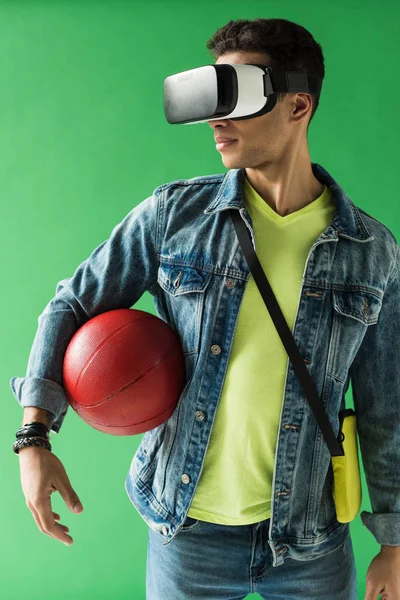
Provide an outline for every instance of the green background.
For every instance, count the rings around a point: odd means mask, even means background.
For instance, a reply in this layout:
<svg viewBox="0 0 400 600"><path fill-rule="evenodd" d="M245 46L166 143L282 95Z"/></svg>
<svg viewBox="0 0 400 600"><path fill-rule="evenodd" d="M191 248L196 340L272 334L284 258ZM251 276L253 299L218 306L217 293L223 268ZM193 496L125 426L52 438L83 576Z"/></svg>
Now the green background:
<svg viewBox="0 0 400 600"><path fill-rule="evenodd" d="M163 115L162 80L172 73L214 62L205 43L229 19L286 18L307 27L324 49L326 72L320 105L309 131L310 158L330 171L354 202L388 226L398 237L400 222L397 187L398 161L398 83L400 6L398 2L296 2L271 2L243 1L215 2L25 1L0 2L0 172L2 292L0 363L2 406L0 526L0 596L8 600L25 596L31 599L145 599L147 526L130 502L123 486L130 462L143 436L113 437L90 428L70 409L59 434L52 434L53 451L60 459L85 508L81 515L72 514L57 491L52 497L53 508L69 528L74 541L70 548L40 532L25 502L20 482L19 459L11 449L23 413L8 385L12 375L24 376L39 314L54 295L57 281L72 275L77 267L111 232L127 213L161 184L177 179L226 172L208 124L195 127L170 126ZM358 573L359 599L364 598L366 570L380 547L358 517L350 524ZM135 307L155 314L152 296L146 292ZM371 510L362 464L363 490L362 510ZM350 388L346 398L348 407L354 407ZM246 598L261 598L256 593Z"/></svg>

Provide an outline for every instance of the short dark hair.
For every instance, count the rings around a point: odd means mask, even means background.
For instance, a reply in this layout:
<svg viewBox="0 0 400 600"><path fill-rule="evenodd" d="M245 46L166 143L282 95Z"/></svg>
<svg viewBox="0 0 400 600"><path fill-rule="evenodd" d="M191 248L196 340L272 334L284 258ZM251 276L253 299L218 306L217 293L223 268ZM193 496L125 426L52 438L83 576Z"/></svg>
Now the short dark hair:
<svg viewBox="0 0 400 600"><path fill-rule="evenodd" d="M249 51L261 52L268 55L271 68L283 71L302 71L315 76L323 81L325 75L324 60L322 48L309 31L300 25L284 19L268 19L259 18L252 20L242 19L230 21L215 32L212 38L207 41L207 46L216 61L223 54L232 52ZM312 95L312 110L309 125L318 107L320 95ZM277 101L282 101L288 92L277 93Z"/></svg>

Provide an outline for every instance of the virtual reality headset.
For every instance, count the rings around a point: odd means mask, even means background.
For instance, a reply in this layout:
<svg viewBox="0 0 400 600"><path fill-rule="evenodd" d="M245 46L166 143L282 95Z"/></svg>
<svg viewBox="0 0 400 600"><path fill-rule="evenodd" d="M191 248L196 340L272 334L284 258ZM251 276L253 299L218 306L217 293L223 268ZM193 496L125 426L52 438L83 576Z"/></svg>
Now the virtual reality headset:
<svg viewBox="0 0 400 600"><path fill-rule="evenodd" d="M165 78L163 87L164 111L169 124L194 124L223 119L242 120L257 117L272 111L277 101L276 93L281 92L302 92L318 95L321 89L322 81L314 76L303 72L295 71L276 71L266 65L252 64L212 64L173 74Z"/></svg>

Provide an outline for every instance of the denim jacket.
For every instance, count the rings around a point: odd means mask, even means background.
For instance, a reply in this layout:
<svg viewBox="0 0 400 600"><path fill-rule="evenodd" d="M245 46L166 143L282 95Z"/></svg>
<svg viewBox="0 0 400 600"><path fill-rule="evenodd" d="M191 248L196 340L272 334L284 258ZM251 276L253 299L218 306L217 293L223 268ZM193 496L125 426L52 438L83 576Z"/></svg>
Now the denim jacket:
<svg viewBox="0 0 400 600"><path fill-rule="evenodd" d="M29 358L26 378L12 377L9 385L21 406L37 406L55 413L52 431L58 432L69 408L62 387L62 361L71 336L89 319L108 310L132 307L146 290L153 296L157 314L179 334L185 359L186 382L175 410L166 422L145 433L130 465L125 484L129 498L149 527L170 543L182 528L199 478L223 384L235 324L250 272L231 221L229 209L238 209L250 233L257 252L251 219L242 196L244 169L231 169L227 173L174 181L157 187L151 195L136 206L76 270L73 276L57 283L56 294L38 318L38 328ZM344 396L351 380L361 454L373 512L361 511L361 520L381 545L400 545L400 369L397 362L400 352L400 254L396 238L385 225L356 206L329 173L317 163L311 163L315 177L330 188L337 207L332 222L311 246L304 268L298 306L292 334L312 376L336 436L339 431L339 411L345 407ZM332 493L333 476L330 453L292 366L288 360L275 459L269 538L274 567L284 563L284 555L300 560L314 559L338 547L349 534L349 523L338 523Z"/></svg>

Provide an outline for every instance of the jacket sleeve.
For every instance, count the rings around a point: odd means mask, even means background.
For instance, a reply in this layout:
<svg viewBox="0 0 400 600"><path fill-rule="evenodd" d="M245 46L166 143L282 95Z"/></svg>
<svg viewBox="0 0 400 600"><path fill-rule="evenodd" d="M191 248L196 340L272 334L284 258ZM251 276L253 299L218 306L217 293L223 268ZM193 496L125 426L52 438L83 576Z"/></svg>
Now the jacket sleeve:
<svg viewBox="0 0 400 600"><path fill-rule="evenodd" d="M353 396L360 447L371 504L373 512L361 511L361 519L380 545L400 545L400 363L400 249L397 244L393 269L388 278L377 323L368 327L363 340L350 369Z"/></svg>
<svg viewBox="0 0 400 600"><path fill-rule="evenodd" d="M22 407L33 406L51 411L55 416L51 430L58 433L65 417L69 405L62 386L62 370L64 355L70 340L76 331L87 321L100 313L119 308L129 308L138 301L147 289L153 293L157 285L158 255L158 244L160 233L159 205L161 196L158 187L151 195L129 212L125 218L113 229L109 238L94 249L88 258L78 266L72 277L59 281L56 287L56 293L38 317L38 327L30 353L25 377L11 377L10 384L13 394Z"/></svg>

